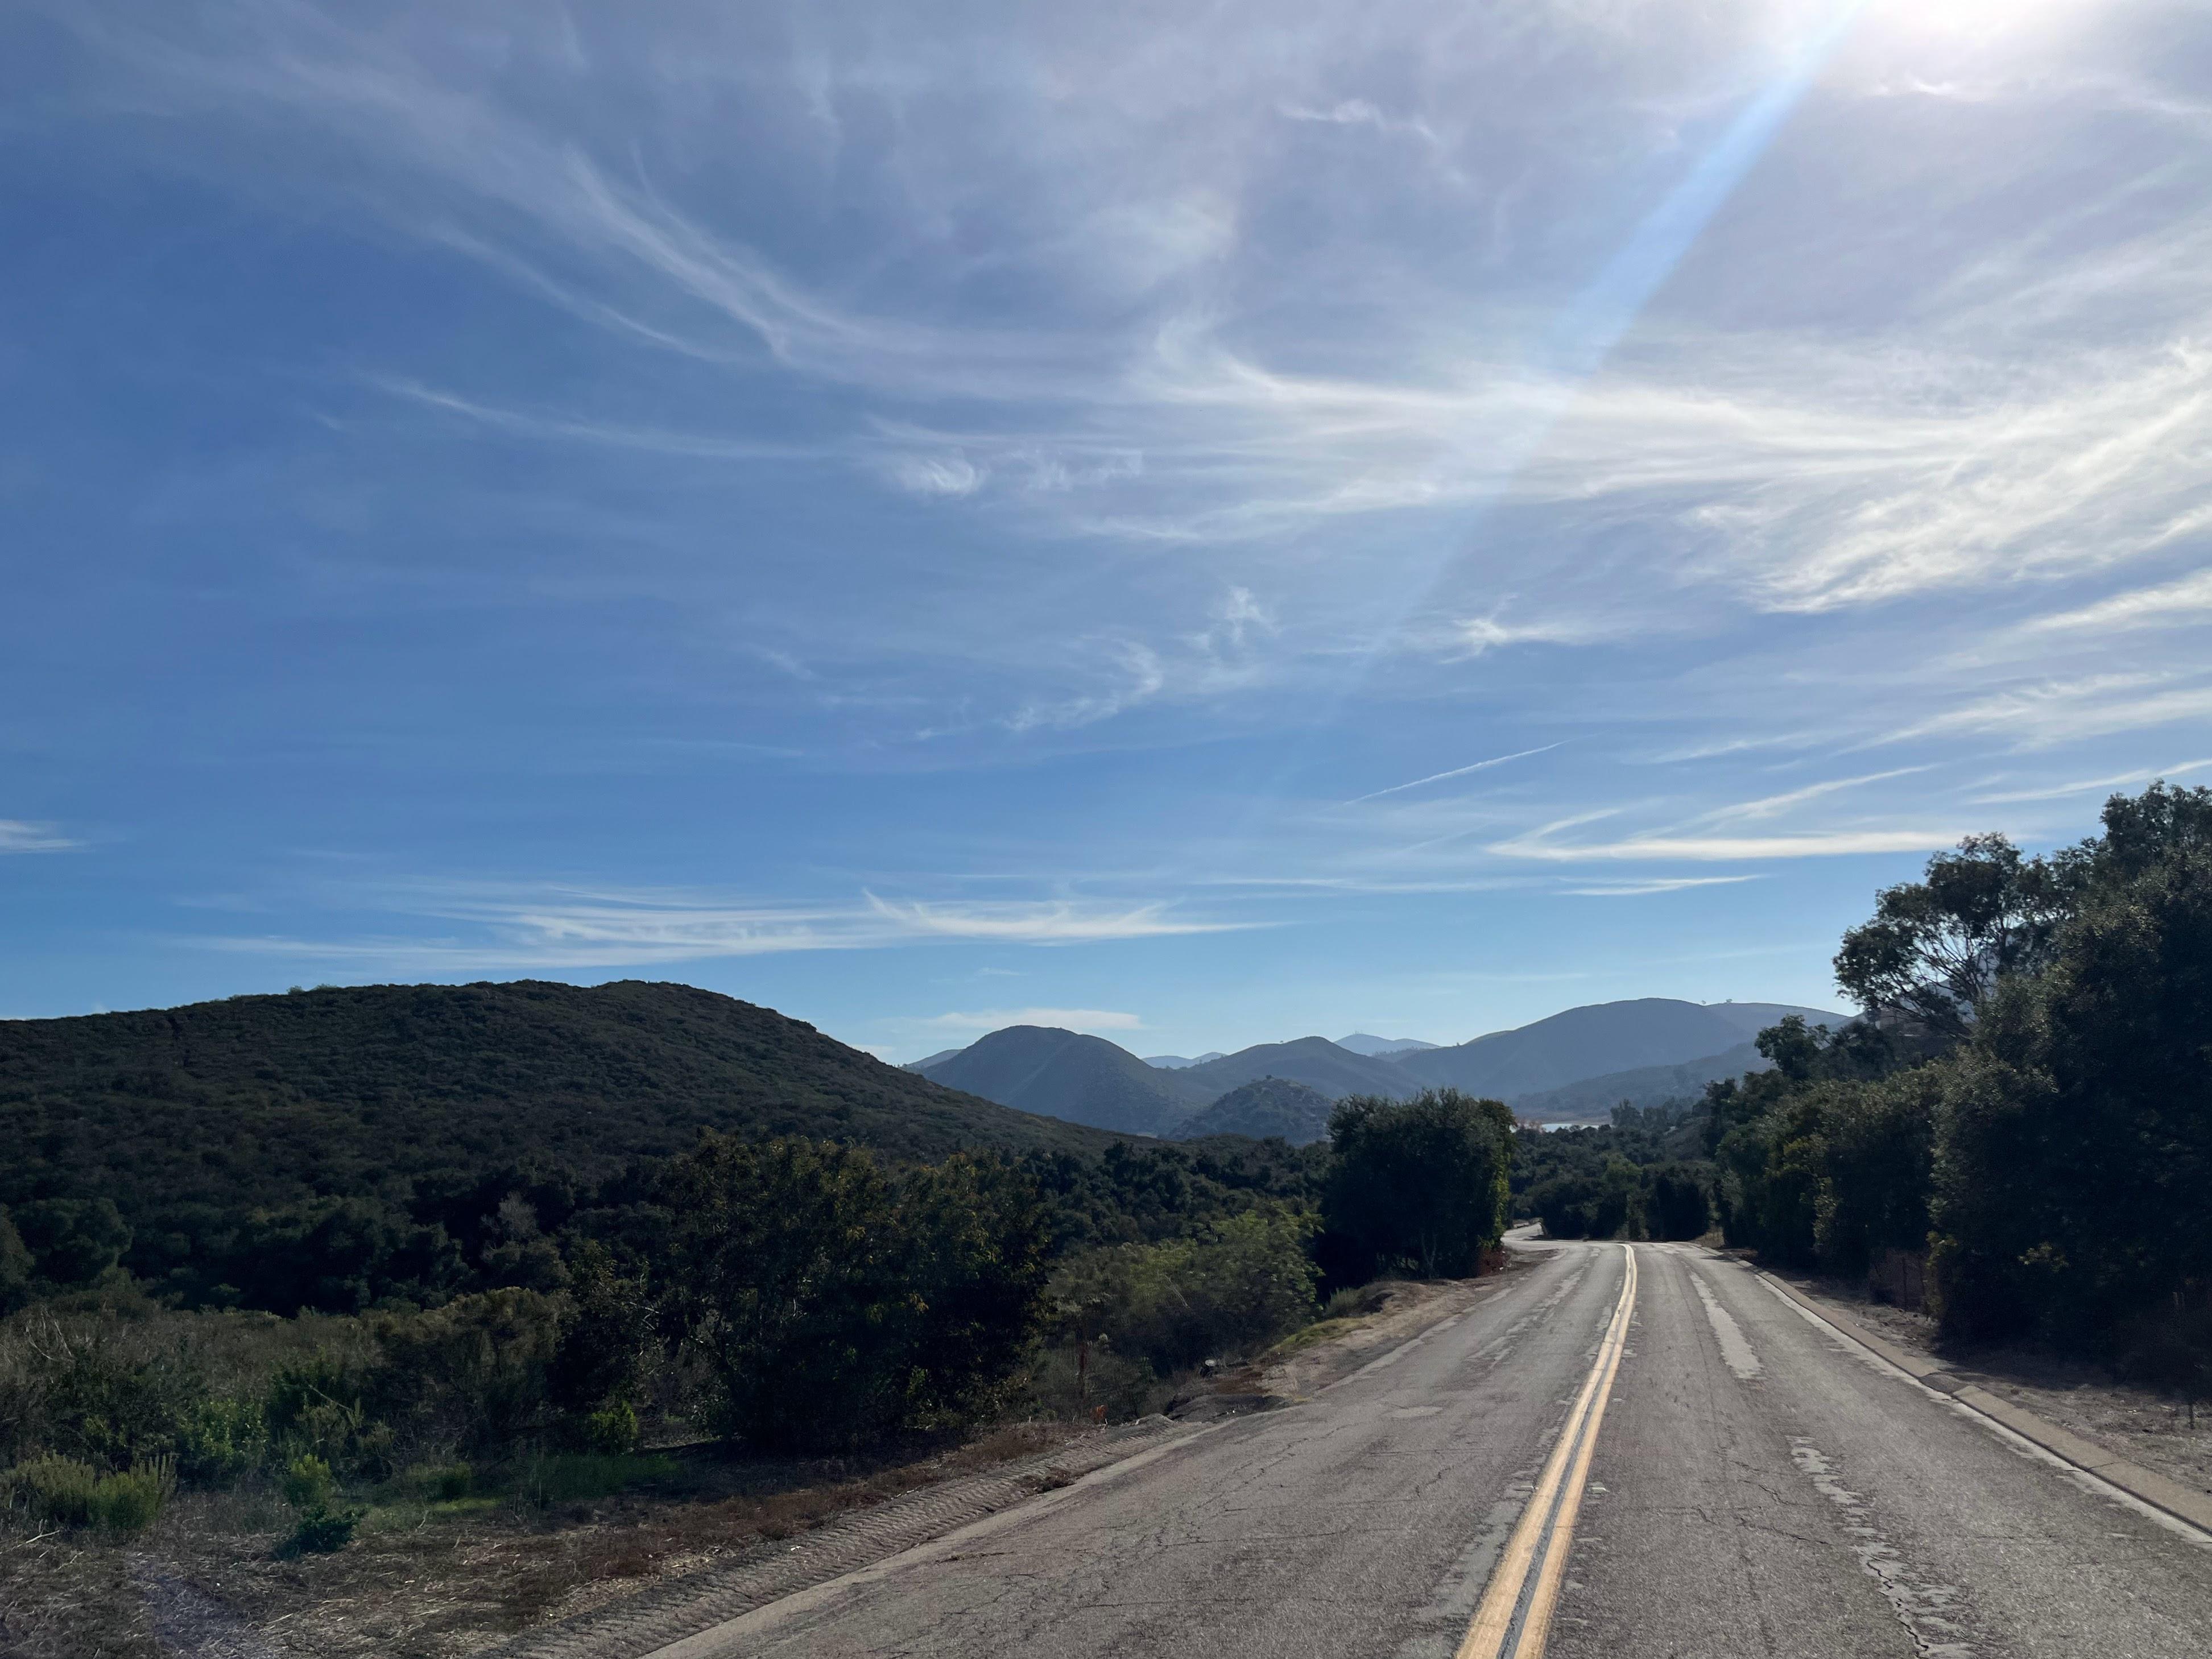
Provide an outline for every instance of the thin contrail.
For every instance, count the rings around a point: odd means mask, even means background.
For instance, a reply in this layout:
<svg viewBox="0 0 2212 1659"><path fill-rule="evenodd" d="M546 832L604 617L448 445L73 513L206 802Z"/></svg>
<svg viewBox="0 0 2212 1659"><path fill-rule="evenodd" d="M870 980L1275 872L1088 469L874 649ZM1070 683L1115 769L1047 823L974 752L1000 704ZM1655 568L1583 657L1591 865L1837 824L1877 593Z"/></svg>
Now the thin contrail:
<svg viewBox="0 0 2212 1659"><path fill-rule="evenodd" d="M1389 794L1475 772L1511 761L1545 752L1562 745L1559 742L1536 748L1492 758L1379 790L1346 801L1346 805L1358 804Z"/></svg>

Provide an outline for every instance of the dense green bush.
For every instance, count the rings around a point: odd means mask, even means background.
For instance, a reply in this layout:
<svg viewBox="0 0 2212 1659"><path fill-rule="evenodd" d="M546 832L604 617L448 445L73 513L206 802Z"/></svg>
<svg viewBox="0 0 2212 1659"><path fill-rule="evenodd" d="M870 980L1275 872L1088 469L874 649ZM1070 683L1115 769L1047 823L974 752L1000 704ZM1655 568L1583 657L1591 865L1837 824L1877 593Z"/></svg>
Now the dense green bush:
<svg viewBox="0 0 2212 1659"><path fill-rule="evenodd" d="M371 1367L362 1361L321 1350L278 1364L270 1378L264 1411L270 1445L289 1457L312 1456L349 1474L380 1474L390 1471L393 1437L391 1424L371 1413L368 1394Z"/></svg>
<svg viewBox="0 0 2212 1659"><path fill-rule="evenodd" d="M285 1502L296 1512L295 1528L279 1547L279 1554L328 1553L342 1550L349 1542L364 1510L337 1505L337 1483L330 1464L318 1455L305 1454L291 1458L283 1474L281 1487Z"/></svg>
<svg viewBox="0 0 2212 1659"><path fill-rule="evenodd" d="M187 1485L217 1487L231 1486L263 1462L268 1449L267 1419L260 1400L211 1395L195 1401L179 1427L178 1451L179 1474Z"/></svg>
<svg viewBox="0 0 2212 1659"><path fill-rule="evenodd" d="M980 1414L1007 1389L1038 1322L1046 1267L1047 1219L1033 1184L995 1159L961 1157L894 1178L862 1150L792 1139L755 1143L709 1134L671 1170L667 1206L678 1220L665 1277L668 1331L702 1359L713 1381L708 1417L720 1433L761 1447L847 1446L891 1428L945 1426Z"/></svg>
<svg viewBox="0 0 2212 1659"><path fill-rule="evenodd" d="M1051 1279L1050 1297L1063 1333L1068 1340L1101 1341L1110 1352L1146 1362L1158 1376L1195 1364L1204 1358L1248 1356L1314 1318L1318 1271L1306 1249L1316 1224L1306 1214L1279 1210L1231 1217L1199 1237L1151 1246L1127 1245L1088 1252L1062 1265Z"/></svg>
<svg viewBox="0 0 2212 1659"><path fill-rule="evenodd" d="M189 1352L161 1346L142 1352L131 1342L130 1327L99 1318L64 1319L35 1307L11 1320L0 1346L0 1455L20 1461L49 1453L113 1472L180 1451L196 1413L206 1397L206 1384Z"/></svg>
<svg viewBox="0 0 2212 1659"><path fill-rule="evenodd" d="M1333 1246L1328 1257L1337 1277L1358 1279L1395 1270L1421 1277L1472 1275L1480 1270L1485 1254L1497 1247L1509 1217L1513 1120L1505 1105L1447 1089L1425 1091L1408 1102L1352 1096L1339 1103L1331 1118L1330 1145L1334 1158L1323 1188L1322 1212Z"/></svg>
<svg viewBox="0 0 2212 1659"><path fill-rule="evenodd" d="M414 1443L484 1450L550 1427L553 1414L550 1375L560 1347L568 1310L564 1298L524 1289L502 1289L456 1298L441 1308L418 1313L372 1316L368 1323L380 1352L364 1382L364 1395L375 1417L409 1434Z"/></svg>

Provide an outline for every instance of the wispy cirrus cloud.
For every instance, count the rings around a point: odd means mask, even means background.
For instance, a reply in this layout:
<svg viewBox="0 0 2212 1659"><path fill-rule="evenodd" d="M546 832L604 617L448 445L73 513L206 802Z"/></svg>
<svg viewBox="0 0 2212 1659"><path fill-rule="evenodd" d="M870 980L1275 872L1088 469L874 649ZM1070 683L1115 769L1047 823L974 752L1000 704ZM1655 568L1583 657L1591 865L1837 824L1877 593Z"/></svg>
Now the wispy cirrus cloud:
<svg viewBox="0 0 2212 1659"><path fill-rule="evenodd" d="M79 842L62 833L58 826L50 823L0 819L0 854L66 850L82 845Z"/></svg>
<svg viewBox="0 0 2212 1659"><path fill-rule="evenodd" d="M702 893L551 886L525 889L499 884L388 884L355 896L391 914L467 927L465 933L377 932L337 938L236 935L196 939L206 948L382 969L404 966L434 971L624 967L807 951L881 949L930 940L968 940L1010 945L1061 945L1230 931L1251 924L1181 916L1167 903L895 901L864 890L857 902L836 904L731 902Z"/></svg>
<svg viewBox="0 0 2212 1659"><path fill-rule="evenodd" d="M628 340L743 370L761 353L792 374L867 390L895 405L957 404L975 412L975 428L952 446L898 453L860 424L838 442L856 465L915 495L988 505L1000 476L1061 487L1018 491L1024 508L1084 534L1229 543L1356 518L1517 501L1605 515L1632 508L1671 526L1660 557L1679 574L1725 580L1760 606L1814 611L2040 573L2102 569L2205 526L2196 486L2212 459L2212 356L2192 343L2212 314L2151 307L2135 337L2012 356L2016 343L1972 295L1882 356L1810 332L1703 331L1688 318L1654 328L1593 377L1530 348L1545 313L1489 307L1483 332L1455 336L1439 314L1369 334L1357 374L1311 368L1292 343L1239 327L1158 273L1195 273L1254 252L1232 201L1198 215L1172 149L1117 125L1108 141L1146 182L1138 202L1085 168L1072 201L1024 197L1017 210L1045 218L1002 259L1128 272L1135 325L1104 328L872 309L747 242L599 142L587 113L565 130L526 100L307 6L273 3L160 25L56 13L123 68L138 107L306 127L376 170L362 199L401 230L468 256ZM1228 165L1273 179L1280 126L1402 131L1456 150L1467 123L1425 107L1389 116L1371 95L1314 97L1349 27L1282 19L1279 54L1234 60L1243 101L1164 86L1158 58L1068 28L1001 44L994 70L1075 64L1131 111L1168 96L1184 136L1204 118ZM2037 279L2111 312L2118 289L2169 289L2212 244L2212 217L2160 236L2042 255ZM743 435L655 431L583 416L542 417L547 434L699 455L748 452ZM1820 9L1773 19L1719 14L1704 27L1756 60L1788 61ZM1547 26L1623 77L1614 28L1562 14ZM1741 93L1741 70L1686 96L1679 86L1648 106L1661 124ZM854 97L884 97L871 53L848 62L834 51L815 67ZM980 72L975 118L937 142L983 146L1005 88ZM1583 635L1485 618L1467 624L1472 646ZM1418 288L1398 271L1357 295L1363 308L1403 308ZM1397 14L1402 26L1471 46L1460 27L1414 5ZM713 25L687 18L704 76L727 43ZM1465 70L1491 69L1534 43L1486 42ZM623 53L607 52L600 73L640 72ZM1222 18L1224 38L1259 20Z"/></svg>
<svg viewBox="0 0 2212 1659"><path fill-rule="evenodd" d="M1954 844L1965 832L1956 828L1881 827L1820 830L1762 836L1704 836L1654 834L1596 842L1566 842L1553 838L1561 823L1489 843L1486 850L1501 857L1559 863L1682 860L1692 862L1775 860L1872 854L1931 851Z"/></svg>
<svg viewBox="0 0 2212 1659"><path fill-rule="evenodd" d="M944 937L1024 944L1059 945L1239 931L1255 923L1197 920L1175 916L1170 904L1156 903L1132 907L1085 905L1064 902L985 903L892 902L868 895L870 909L908 938Z"/></svg>
<svg viewBox="0 0 2212 1659"><path fill-rule="evenodd" d="M2200 626L2212 618L2212 570L2204 570L2166 583L2124 592L2086 606L2037 617L2022 625L2025 632L2041 634L2065 631L2112 632L2153 627ZM2212 508L2207 508L2206 522L2212 525Z"/></svg>
<svg viewBox="0 0 2212 1659"><path fill-rule="evenodd" d="M1571 896L1597 897L1640 896L1717 886L1737 884L1761 878L1748 874L1717 877L1677 877L1571 886L1560 890Z"/></svg>
<svg viewBox="0 0 2212 1659"><path fill-rule="evenodd" d="M2212 767L2212 757L2184 762L2168 766L2142 769L2102 777L2025 788L1981 793L1966 798L1971 805L1997 805L2061 799L2074 796L2119 790L2142 786L2158 779L2177 780Z"/></svg>
<svg viewBox="0 0 2212 1659"><path fill-rule="evenodd" d="M1884 741L1955 734L1999 735L2021 751L2051 748L2092 738L2153 730L2174 724L2212 719L2212 682L2169 672L2118 672L2027 682L1968 700L1890 735Z"/></svg>
<svg viewBox="0 0 2212 1659"><path fill-rule="evenodd" d="M1785 815L1802 805L1827 796L1904 776L1914 775L1934 769L1929 765L1917 765L1850 777L1824 781L1773 795L1722 806L1699 816L1696 822L1714 824L1773 818Z"/></svg>

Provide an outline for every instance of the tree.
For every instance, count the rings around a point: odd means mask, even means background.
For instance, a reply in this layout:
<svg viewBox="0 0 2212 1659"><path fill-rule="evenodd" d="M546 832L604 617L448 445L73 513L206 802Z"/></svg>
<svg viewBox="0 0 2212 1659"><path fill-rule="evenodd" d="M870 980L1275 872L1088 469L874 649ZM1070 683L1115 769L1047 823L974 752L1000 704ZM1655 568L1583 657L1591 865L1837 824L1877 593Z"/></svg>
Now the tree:
<svg viewBox="0 0 2212 1659"><path fill-rule="evenodd" d="M70 1286L89 1284L116 1266L131 1244L132 1233L111 1198L56 1199L37 1200L20 1206L14 1212L15 1228L33 1258L40 1275L55 1285Z"/></svg>
<svg viewBox="0 0 2212 1659"><path fill-rule="evenodd" d="M2106 815L2123 833L2081 850L2085 893L2042 975L2014 980L1991 1000L1971 1043L1948 1068L1937 1124L1932 1273L1943 1324L1957 1334L1996 1335L2032 1329L2079 1340L2160 1299L2197 1293L2212 1279L2212 794L2155 790L2161 800L2113 803Z"/></svg>
<svg viewBox="0 0 2212 1659"><path fill-rule="evenodd" d="M663 1273L665 1327L702 1360L713 1380L711 1419L723 1435L766 1447L829 1448L853 1445L891 1429L939 1427L982 1408L1006 1382L1041 1315L1048 1224L1032 1182L993 1160L960 1157L894 1180L864 1150L791 1138L755 1143L708 1133L670 1170L665 1200L675 1223Z"/></svg>
<svg viewBox="0 0 2212 1659"><path fill-rule="evenodd" d="M1660 1240L1688 1240L1701 1237L1711 1225L1711 1206L1705 1170L1701 1167L1677 1160L1644 1170L1643 1203L1647 1235Z"/></svg>
<svg viewBox="0 0 2212 1659"><path fill-rule="evenodd" d="M1323 1189L1323 1219L1338 1243L1329 1255L1369 1274L1398 1267L1425 1277L1471 1275L1480 1271L1483 1253L1497 1246L1510 1212L1508 1178L1512 1152L1512 1115L1504 1104L1444 1089L1426 1091L1404 1103L1354 1095L1339 1103L1331 1117L1330 1137L1334 1160Z"/></svg>
<svg viewBox="0 0 2212 1659"><path fill-rule="evenodd" d="M1923 880L1882 890L1872 920L1846 933L1833 963L1838 985L1872 1017L1893 1009L1948 1037L1964 1037L2002 977L2041 965L2077 884L2074 861L2025 858L2004 836L1986 835L1966 837L1955 851L1930 858Z"/></svg>

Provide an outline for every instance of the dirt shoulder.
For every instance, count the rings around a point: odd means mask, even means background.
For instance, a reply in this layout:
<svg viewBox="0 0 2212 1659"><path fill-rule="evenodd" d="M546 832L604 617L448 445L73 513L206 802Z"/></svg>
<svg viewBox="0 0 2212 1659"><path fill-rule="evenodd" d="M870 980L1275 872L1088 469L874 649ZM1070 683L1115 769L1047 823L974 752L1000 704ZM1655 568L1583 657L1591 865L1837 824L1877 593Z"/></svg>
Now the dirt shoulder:
<svg viewBox="0 0 2212 1659"><path fill-rule="evenodd" d="M2028 1346L1966 1347L1939 1341L1933 1318L1871 1299L1861 1284L1767 1269L1771 1275L1823 1303L1832 1304L1869 1332L1951 1376L2197 1493L2212 1494L2212 1408L2199 1405L2192 1430L2187 1408L2179 1401L2115 1381L2107 1368L2092 1360L2069 1358Z"/></svg>
<svg viewBox="0 0 2212 1659"><path fill-rule="evenodd" d="M1180 1420L1198 1421L1296 1403L1350 1376L1376 1358L1496 1294L1530 1264L1516 1253L1500 1272L1470 1279L1423 1281L1389 1280L1367 1287L1373 1310L1346 1317L1323 1320L1297 1333L1254 1360L1198 1385L1171 1404L1169 1413Z"/></svg>
<svg viewBox="0 0 2212 1659"><path fill-rule="evenodd" d="M532 1632L725 1565L788 1552L802 1538L896 1508L902 1499L1068 1456L1079 1461L1104 1432L1087 1424L1012 1425L936 1453L872 1460L744 1461L679 1453L664 1476L635 1488L588 1500L539 1506L499 1496L438 1504L389 1498L373 1506L349 1548L334 1554L283 1559L275 1551L291 1518L270 1492L179 1493L149 1534L127 1547L82 1531L28 1538L0 1528L0 1650L46 1659L244 1658L247 1656L396 1656L402 1659L466 1659Z"/></svg>

